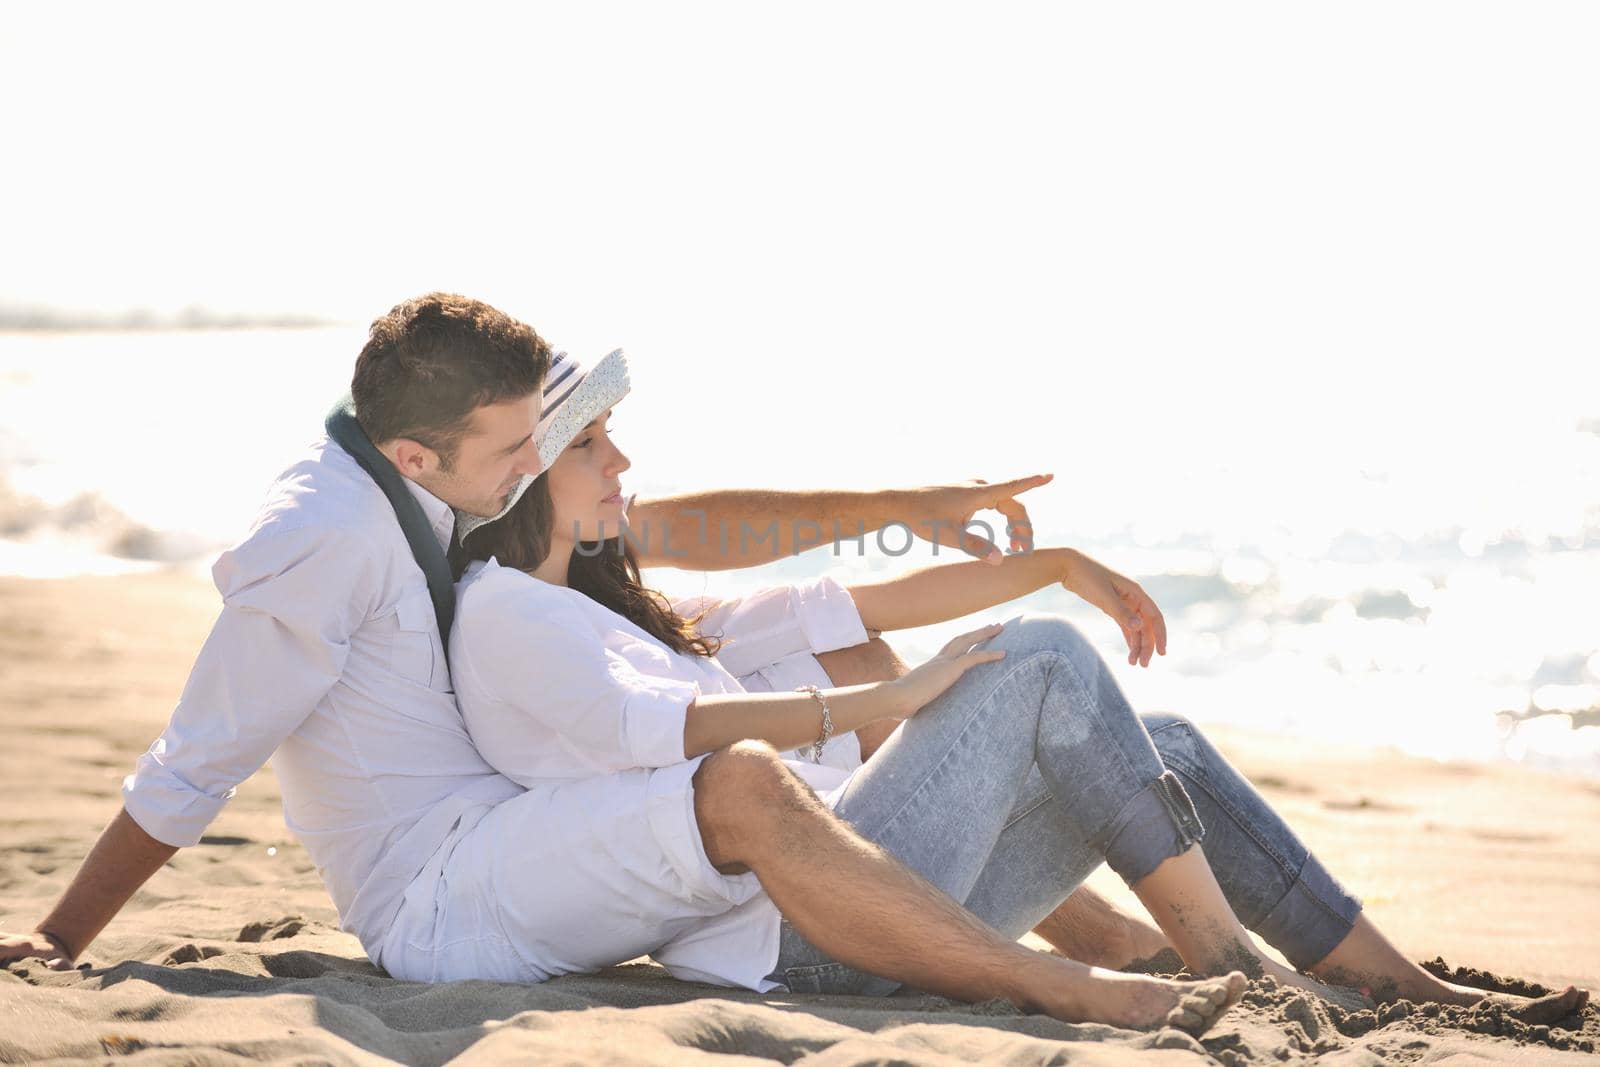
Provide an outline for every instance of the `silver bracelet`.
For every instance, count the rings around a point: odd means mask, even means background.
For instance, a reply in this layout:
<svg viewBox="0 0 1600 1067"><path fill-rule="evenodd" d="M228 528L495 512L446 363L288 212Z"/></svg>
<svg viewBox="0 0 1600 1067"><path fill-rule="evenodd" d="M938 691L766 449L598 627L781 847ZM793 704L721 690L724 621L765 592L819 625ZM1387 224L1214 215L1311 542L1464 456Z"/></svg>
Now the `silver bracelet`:
<svg viewBox="0 0 1600 1067"><path fill-rule="evenodd" d="M822 708L822 730L819 738L814 744L805 747L810 748L812 761L820 763L824 746L831 737L833 730L830 707L827 700L815 685L804 685L796 688L796 692L808 693L820 703Z"/></svg>

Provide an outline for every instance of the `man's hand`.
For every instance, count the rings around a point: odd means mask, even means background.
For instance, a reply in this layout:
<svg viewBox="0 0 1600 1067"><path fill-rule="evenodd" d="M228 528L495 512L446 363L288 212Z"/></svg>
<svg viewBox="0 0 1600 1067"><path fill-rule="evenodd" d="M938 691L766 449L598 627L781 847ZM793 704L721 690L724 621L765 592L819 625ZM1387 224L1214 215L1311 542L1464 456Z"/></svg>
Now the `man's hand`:
<svg viewBox="0 0 1600 1067"><path fill-rule="evenodd" d="M1067 589L1100 609L1118 623L1128 644L1130 665L1148 666L1152 653L1166 654L1167 632L1164 618L1152 598L1134 581L1079 552L1074 552L1066 575L1061 584Z"/></svg>
<svg viewBox="0 0 1600 1067"><path fill-rule="evenodd" d="M1040 474L992 484L978 478L950 485L921 488L907 492L907 515L897 517L907 524L915 535L934 544L958 548L970 555L996 565L1002 562L1004 555L994 542L966 528L980 509L998 510L1006 521L1010 550L1031 551L1033 541L1031 524L1025 507L1016 497L1053 480L1053 474Z"/></svg>
<svg viewBox="0 0 1600 1067"><path fill-rule="evenodd" d="M179 850L148 835L123 807L103 831L57 904L39 920L39 928L20 936L0 931L0 965L27 958L41 958L53 970L73 969L76 955L81 955L136 891Z"/></svg>
<svg viewBox="0 0 1600 1067"><path fill-rule="evenodd" d="M39 931L21 935L12 935L0 930L0 967L25 959L34 958L42 959L50 969L63 971L74 969L75 960L67 951L64 945L52 935Z"/></svg>

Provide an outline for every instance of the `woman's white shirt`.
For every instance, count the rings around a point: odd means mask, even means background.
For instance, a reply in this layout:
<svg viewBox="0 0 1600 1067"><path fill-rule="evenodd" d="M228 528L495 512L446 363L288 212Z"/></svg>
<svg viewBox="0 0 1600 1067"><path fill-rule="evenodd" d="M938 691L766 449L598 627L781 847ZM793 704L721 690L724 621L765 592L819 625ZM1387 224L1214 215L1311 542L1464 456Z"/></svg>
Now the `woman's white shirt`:
<svg viewBox="0 0 1600 1067"><path fill-rule="evenodd" d="M671 811L652 838L676 870L688 872L727 897L728 910L685 931L682 915L640 916L661 925L664 946L650 954L682 977L762 989L776 958L779 915L752 875L722 877L706 861L693 820L690 760L683 753L687 707L701 695L745 691L721 659L742 673L801 652L811 654L865 642L867 635L849 593L829 577L770 589L715 605L700 624L700 633L730 636L718 658L680 654L584 594L487 561L472 563L457 588L457 612L451 640L452 674L467 730L483 757L505 776L530 789L650 768L669 769L652 788L652 806ZM830 743L822 765L785 755L791 767L831 806L860 758L852 744ZM574 833L573 849L593 848L578 828L550 824L540 829L544 834ZM617 886L592 886L596 894L628 891L621 876ZM539 878L571 877L566 870L544 869ZM521 945L518 949L537 962L539 945ZM703 602L678 604L683 610L704 610ZM660 796L669 787L683 795Z"/></svg>

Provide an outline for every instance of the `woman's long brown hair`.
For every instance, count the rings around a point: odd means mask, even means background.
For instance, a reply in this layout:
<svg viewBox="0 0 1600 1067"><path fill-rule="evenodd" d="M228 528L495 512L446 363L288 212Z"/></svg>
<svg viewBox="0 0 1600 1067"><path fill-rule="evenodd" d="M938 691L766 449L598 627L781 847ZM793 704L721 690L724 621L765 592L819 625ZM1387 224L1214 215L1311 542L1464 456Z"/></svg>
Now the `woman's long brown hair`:
<svg viewBox="0 0 1600 1067"><path fill-rule="evenodd" d="M697 627L705 612L688 619L675 612L664 595L643 585L634 547L619 531L619 536L601 541L579 542L572 554L568 574L569 586L622 616L680 654L714 656L720 647L719 639L699 635ZM539 476L503 518L476 528L460 545L452 545L451 564L458 578L468 562L494 557L500 565L531 572L545 561L551 550L554 508L546 476Z"/></svg>

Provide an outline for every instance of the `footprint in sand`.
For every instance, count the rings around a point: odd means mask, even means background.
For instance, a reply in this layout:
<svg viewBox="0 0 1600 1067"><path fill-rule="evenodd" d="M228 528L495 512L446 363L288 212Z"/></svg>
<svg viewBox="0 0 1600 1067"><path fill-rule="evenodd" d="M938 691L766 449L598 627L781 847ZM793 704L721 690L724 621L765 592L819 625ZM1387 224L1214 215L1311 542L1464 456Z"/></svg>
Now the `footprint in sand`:
<svg viewBox="0 0 1600 1067"><path fill-rule="evenodd" d="M242 928L235 940L241 942L262 942L292 937L301 932L307 925L307 920L302 916L289 916L276 919L252 922Z"/></svg>
<svg viewBox="0 0 1600 1067"><path fill-rule="evenodd" d="M1327 799L1322 802L1323 807L1331 810L1348 811L1368 811L1380 813L1401 813L1413 810L1408 807L1375 800L1369 797L1362 796L1353 800L1347 799Z"/></svg>
<svg viewBox="0 0 1600 1067"><path fill-rule="evenodd" d="M162 961L162 965L168 966L192 963L224 954L224 950L213 946L203 946L192 943L187 943L175 949Z"/></svg>

